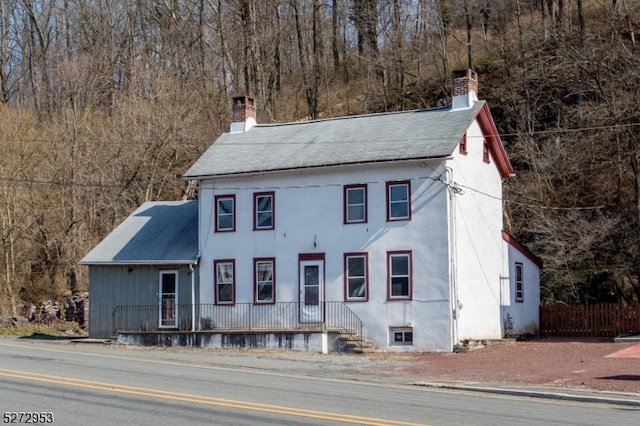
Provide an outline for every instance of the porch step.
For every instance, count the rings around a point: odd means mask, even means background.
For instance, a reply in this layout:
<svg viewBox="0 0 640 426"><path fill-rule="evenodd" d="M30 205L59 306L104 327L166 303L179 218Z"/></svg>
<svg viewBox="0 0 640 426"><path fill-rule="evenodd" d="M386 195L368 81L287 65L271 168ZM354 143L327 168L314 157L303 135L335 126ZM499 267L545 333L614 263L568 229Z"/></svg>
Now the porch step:
<svg viewBox="0 0 640 426"><path fill-rule="evenodd" d="M351 333L341 332L337 338L343 343L346 352L357 353L361 353L374 352L375 348L372 343L367 341L363 339L359 339L356 335Z"/></svg>

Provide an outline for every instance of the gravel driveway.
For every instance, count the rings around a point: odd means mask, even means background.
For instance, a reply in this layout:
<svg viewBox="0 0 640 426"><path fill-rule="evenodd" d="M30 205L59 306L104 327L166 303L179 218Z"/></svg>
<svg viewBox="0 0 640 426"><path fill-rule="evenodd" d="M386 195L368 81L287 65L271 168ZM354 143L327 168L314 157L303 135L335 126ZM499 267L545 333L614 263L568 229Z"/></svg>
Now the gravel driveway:
<svg viewBox="0 0 640 426"><path fill-rule="evenodd" d="M618 392L640 393L640 358L615 358L606 356L639 344L640 342L613 343L610 339L540 339L492 346L464 353L443 353L377 354L365 355L373 359L382 358L388 361L395 360L400 362L384 374L408 374L417 380L464 381L503 384L525 384L564 388L574 388Z"/></svg>

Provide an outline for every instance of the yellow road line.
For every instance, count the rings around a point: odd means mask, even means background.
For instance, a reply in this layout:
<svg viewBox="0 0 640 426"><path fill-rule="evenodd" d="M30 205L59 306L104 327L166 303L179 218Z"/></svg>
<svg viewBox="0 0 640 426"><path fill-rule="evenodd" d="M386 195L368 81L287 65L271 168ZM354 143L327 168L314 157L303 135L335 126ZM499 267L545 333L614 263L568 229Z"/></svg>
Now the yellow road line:
<svg viewBox="0 0 640 426"><path fill-rule="evenodd" d="M264 412L348 423L382 426L396 425L409 426L424 426L421 424L402 422L369 417L365 417L328 412L257 403L198 395L163 391L159 390L78 379L4 369L0 369L0 376L43 382L76 387L164 399L218 406L254 411Z"/></svg>

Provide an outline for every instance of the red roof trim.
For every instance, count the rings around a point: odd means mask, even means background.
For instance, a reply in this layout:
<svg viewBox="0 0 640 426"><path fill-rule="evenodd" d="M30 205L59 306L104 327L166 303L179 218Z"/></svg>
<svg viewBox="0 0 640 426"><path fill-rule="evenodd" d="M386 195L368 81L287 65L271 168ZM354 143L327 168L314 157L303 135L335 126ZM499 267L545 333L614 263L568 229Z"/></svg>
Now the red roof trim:
<svg viewBox="0 0 640 426"><path fill-rule="evenodd" d="M481 129L488 143L491 155L495 162L499 172L502 178L507 178L514 175L513 169L509 161L503 146L496 127L486 102L479 111L476 117L479 123Z"/></svg>
<svg viewBox="0 0 640 426"><path fill-rule="evenodd" d="M517 241L510 234L503 230L502 232L502 236L505 241L519 251L541 269L543 268L543 261L536 256L525 247Z"/></svg>

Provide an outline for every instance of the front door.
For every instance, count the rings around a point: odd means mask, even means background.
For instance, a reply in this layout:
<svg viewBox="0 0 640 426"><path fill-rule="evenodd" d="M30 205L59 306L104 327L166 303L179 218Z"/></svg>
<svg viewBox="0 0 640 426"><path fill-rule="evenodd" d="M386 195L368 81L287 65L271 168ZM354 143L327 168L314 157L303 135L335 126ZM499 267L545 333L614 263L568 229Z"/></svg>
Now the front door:
<svg viewBox="0 0 640 426"><path fill-rule="evenodd" d="M159 308L160 312L159 325L162 328L178 328L177 317L177 302L178 280L178 271L172 270L168 270L166 271L160 271L159 300Z"/></svg>
<svg viewBox="0 0 640 426"><path fill-rule="evenodd" d="M300 260L300 269L299 273L300 277L300 322L324 322L324 261L319 259L315 260Z"/></svg>

